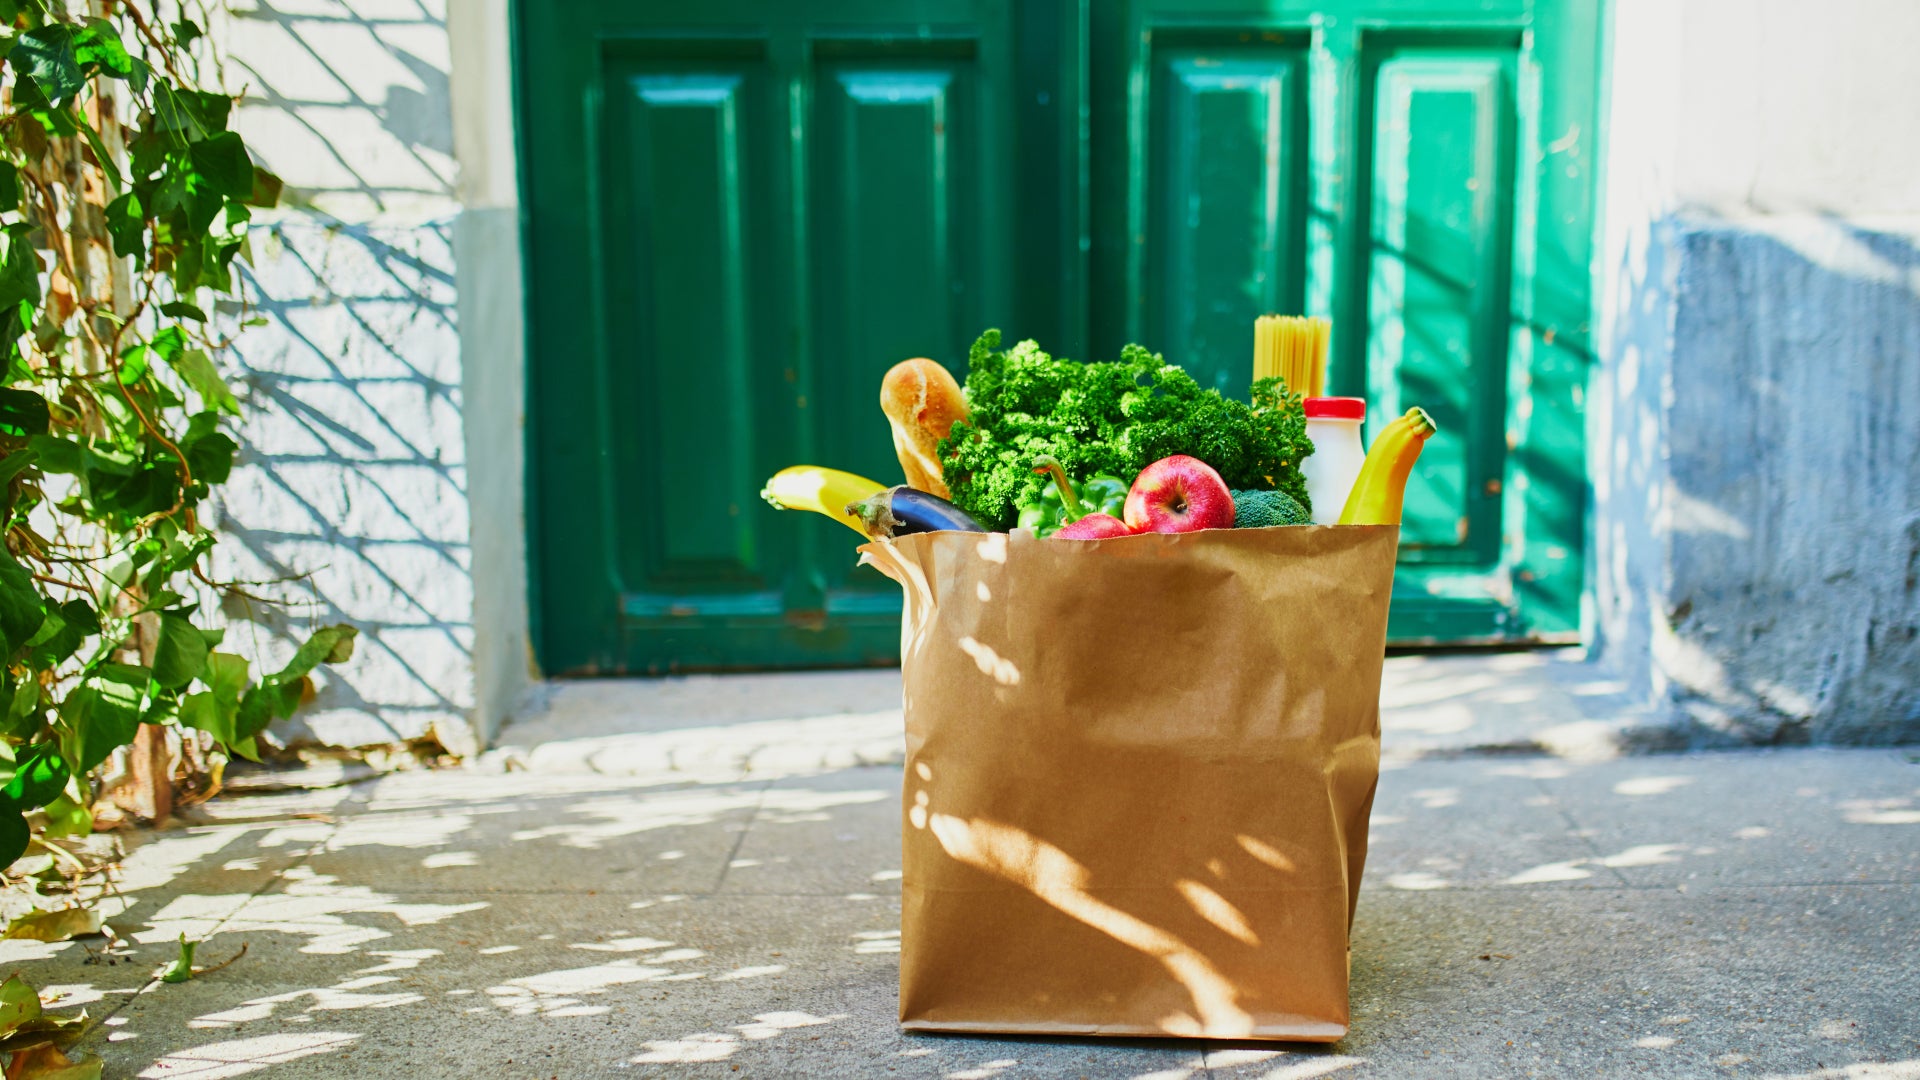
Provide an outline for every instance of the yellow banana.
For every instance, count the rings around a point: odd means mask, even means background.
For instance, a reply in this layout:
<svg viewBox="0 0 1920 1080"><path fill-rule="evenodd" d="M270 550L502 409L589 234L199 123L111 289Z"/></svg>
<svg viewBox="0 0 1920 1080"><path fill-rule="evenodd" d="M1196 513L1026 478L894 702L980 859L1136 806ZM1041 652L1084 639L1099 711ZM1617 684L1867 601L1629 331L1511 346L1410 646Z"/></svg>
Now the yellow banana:
<svg viewBox="0 0 1920 1080"><path fill-rule="evenodd" d="M847 472L822 467L802 465L783 469L768 480L761 493L762 498L777 509L809 510L831 517L866 537L867 531L860 519L846 512L847 505L860 502L885 489L885 485Z"/></svg>
<svg viewBox="0 0 1920 1080"><path fill-rule="evenodd" d="M1426 441L1437 430L1429 415L1417 406L1387 425L1376 437L1366 456L1339 518L1339 524L1400 524L1405 485L1411 470Z"/></svg>

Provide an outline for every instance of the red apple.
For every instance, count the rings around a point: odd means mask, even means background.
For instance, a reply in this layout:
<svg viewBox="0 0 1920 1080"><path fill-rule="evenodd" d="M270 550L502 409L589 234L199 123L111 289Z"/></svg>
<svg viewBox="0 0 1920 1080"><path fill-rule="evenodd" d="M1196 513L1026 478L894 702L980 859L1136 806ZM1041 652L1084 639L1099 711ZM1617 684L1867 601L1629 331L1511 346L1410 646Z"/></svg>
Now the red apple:
<svg viewBox="0 0 1920 1080"><path fill-rule="evenodd" d="M1232 527L1235 517L1235 509L1230 490L1218 472L1204 462L1186 455L1174 455L1148 465L1133 482L1124 506L1125 523L1134 531L1173 533Z"/></svg>
<svg viewBox="0 0 1920 1080"><path fill-rule="evenodd" d="M1120 519L1105 513L1091 513L1070 524L1062 527L1051 534L1051 538L1082 539L1098 539L1132 534L1134 530Z"/></svg>

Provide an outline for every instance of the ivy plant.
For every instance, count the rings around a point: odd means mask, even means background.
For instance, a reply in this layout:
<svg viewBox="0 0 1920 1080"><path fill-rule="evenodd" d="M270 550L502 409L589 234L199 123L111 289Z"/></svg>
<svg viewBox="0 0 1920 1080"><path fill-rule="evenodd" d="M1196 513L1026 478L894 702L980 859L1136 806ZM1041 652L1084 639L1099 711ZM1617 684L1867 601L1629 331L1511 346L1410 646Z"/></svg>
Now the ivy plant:
<svg viewBox="0 0 1920 1080"><path fill-rule="evenodd" d="M203 731L224 753L255 757L259 733L300 706L315 666L349 658L355 630L335 625L313 631L284 668L260 673L224 644L208 600L236 587L211 578L209 555L218 539L199 516L209 492L228 479L238 446L222 428L242 411L215 358L231 343L208 319L214 304L243 312L234 263L245 258L251 213L278 201L282 182L257 164L230 123L235 98L200 82L205 45L199 24L129 0L89 0L83 12L59 0L0 0L0 368L0 516L6 524L0 579L0 868L12 863L30 845L35 825L53 835L90 829L91 775L146 724Z"/></svg>

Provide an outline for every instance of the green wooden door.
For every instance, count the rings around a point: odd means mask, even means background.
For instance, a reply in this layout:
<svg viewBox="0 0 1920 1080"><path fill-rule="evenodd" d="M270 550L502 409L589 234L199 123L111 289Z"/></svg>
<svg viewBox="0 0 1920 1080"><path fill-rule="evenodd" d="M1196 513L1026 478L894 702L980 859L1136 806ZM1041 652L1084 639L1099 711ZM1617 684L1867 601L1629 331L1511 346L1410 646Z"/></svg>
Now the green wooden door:
<svg viewBox="0 0 1920 1080"><path fill-rule="evenodd" d="M897 656L898 589L852 564L852 534L811 515L774 513L752 497L761 479L785 464L814 461L889 480L898 472L875 400L880 373L899 358L926 354L958 369L968 342L988 325L1077 357L1114 356L1123 340L1145 341L1228 393L1245 393L1256 314L1305 310L1335 317L1333 385L1371 398L1376 418L1421 403L1441 424L1410 490L1392 632L1397 640L1557 640L1577 631L1584 496L1579 390L1584 378L1597 0L1209 0L822 0L782 5L746 0L551 0L518 5L518 71L529 267L531 523L540 663L554 674L883 663Z"/></svg>
<svg viewBox="0 0 1920 1080"><path fill-rule="evenodd" d="M695 5L646 0L551 0L518 5L518 70L530 291L531 512L540 662L551 673L661 672L684 669L886 663L898 656L898 588L855 564L854 535L812 515L777 513L754 498L762 479L788 464L820 462L886 480L899 475L877 399L880 376L896 360L921 354L963 368L965 348L983 326L1055 338L1063 289L1078 292L1059 232L1061 159L1017 160L1034 146L1059 146L1058 57L1019 51L1071 49L1077 40L1055 17L1002 0L828 0L800 5L714 0Z"/></svg>
<svg viewBox="0 0 1920 1080"><path fill-rule="evenodd" d="M1143 341L1230 394L1247 391L1252 321L1260 312L1309 312L1334 318L1332 388L1369 398L1372 427L1418 403L1439 423L1409 486L1390 636L1400 642L1567 640L1578 636L1585 498L1582 391L1588 359L1591 198L1595 149L1598 0L1129 0L1092 7L1092 345L1108 356L1125 340Z"/></svg>

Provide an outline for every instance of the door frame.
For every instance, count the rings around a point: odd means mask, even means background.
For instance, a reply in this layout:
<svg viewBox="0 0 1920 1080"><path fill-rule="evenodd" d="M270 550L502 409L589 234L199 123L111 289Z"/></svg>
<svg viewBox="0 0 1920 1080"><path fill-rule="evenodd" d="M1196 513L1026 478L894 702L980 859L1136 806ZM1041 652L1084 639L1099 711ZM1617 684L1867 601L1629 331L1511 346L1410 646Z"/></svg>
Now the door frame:
<svg viewBox="0 0 1920 1080"><path fill-rule="evenodd" d="M527 0L477 0L470 11L448 12L457 87L465 70L470 90L455 95L456 147L463 207L456 244L474 539L476 722L482 743L542 671L551 674L544 505L551 496L540 481L542 419L536 371L533 230L526 135L528 116L523 24ZM1572 214L1578 225L1536 248L1537 272L1559 286L1552 296L1530 298L1531 308L1516 322L1510 366L1549 407L1535 408L1512 454L1528 461L1557 463L1568 478L1555 489L1506 490L1504 516L1527 523L1521 535L1506 538L1520 553L1513 597L1523 625L1480 633L1449 632L1454 619L1416 595L1396 596L1395 643L1468 640L1551 643L1577 641L1591 583L1587 560L1590 505L1584 396L1592 374L1595 303L1592 262L1597 232L1604 131L1606 0L1541 0L1524 30L1532 54L1563 68L1578 91L1558 99L1540 129L1566 131L1570 122L1591 133L1576 164L1549 172L1533 226ZM1049 347L1080 358L1112 350L1135 320L1107 307L1102 277L1129 266L1123 232L1092 216L1096 205L1127 206L1096 194L1114 180L1105 167L1115 141L1086 118L1098 82L1095 49L1136 46L1094 0L1017 4L1020 26L1079 56L1047 90L1058 101L1053 128L1061 203L1050 229L1055 279L1063 286L1036 324L1050 324ZM1317 4L1280 0L1262 5L1271 21L1294 26ZM1044 147L1037 129L1023 128L1023 158ZM502 221L476 222L481 217L513 218L510 238ZM1328 298L1308 296L1310 310L1328 306ZM1215 0L1194 9L1234 6L1231 0ZM501 437L508 423L518 425L518 437ZM1359 122L1350 106L1343 123Z"/></svg>

